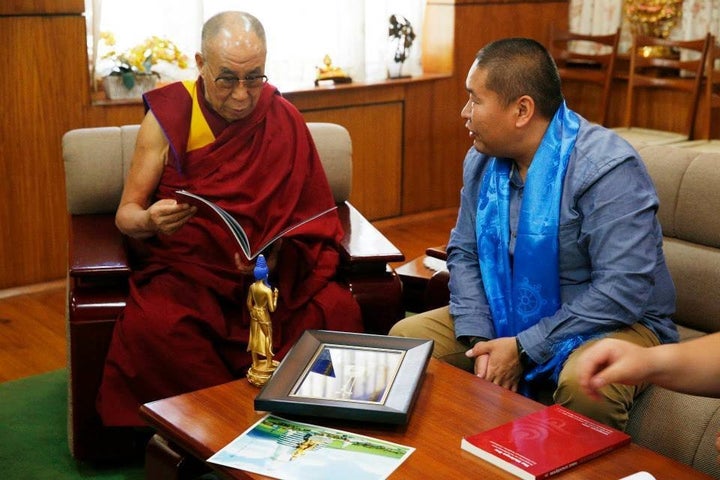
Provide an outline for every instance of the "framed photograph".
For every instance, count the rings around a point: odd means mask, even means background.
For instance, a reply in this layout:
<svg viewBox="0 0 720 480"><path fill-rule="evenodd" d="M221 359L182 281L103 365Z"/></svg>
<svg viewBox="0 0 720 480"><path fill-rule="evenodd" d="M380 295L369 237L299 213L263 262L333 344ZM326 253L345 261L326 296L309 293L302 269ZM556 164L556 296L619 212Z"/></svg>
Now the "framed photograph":
<svg viewBox="0 0 720 480"><path fill-rule="evenodd" d="M307 330L282 361L273 375L257 396L254 403L256 410L297 415L402 424L407 422L425 372L433 344L432 340L319 330Z"/></svg>

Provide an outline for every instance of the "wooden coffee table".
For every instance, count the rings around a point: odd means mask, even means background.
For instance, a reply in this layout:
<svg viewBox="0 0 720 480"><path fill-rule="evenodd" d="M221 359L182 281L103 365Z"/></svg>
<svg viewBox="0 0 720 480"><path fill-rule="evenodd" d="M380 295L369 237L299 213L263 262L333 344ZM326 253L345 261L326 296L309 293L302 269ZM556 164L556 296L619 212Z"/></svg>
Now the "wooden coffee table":
<svg viewBox="0 0 720 480"><path fill-rule="evenodd" d="M391 475L390 479L463 478L515 478L460 448L461 437L497 426L514 418L541 409L543 405L488 382L442 362L431 359L409 422L403 426L389 426L367 423L362 424L330 420L299 419L415 447L415 452ZM263 416L265 412L255 412L252 401L259 391L244 379L233 382L146 404L141 407L141 416L159 433L151 444L153 452L147 456L146 467L154 478L179 478L172 468L182 464L184 455L201 460L208 458L229 443ZM659 479L678 479L711 478L693 469L634 443L573 468L553 478L593 480L619 479L643 469ZM233 479L265 479L269 477L214 465L209 466L221 475ZM158 450L158 440L163 447Z"/></svg>

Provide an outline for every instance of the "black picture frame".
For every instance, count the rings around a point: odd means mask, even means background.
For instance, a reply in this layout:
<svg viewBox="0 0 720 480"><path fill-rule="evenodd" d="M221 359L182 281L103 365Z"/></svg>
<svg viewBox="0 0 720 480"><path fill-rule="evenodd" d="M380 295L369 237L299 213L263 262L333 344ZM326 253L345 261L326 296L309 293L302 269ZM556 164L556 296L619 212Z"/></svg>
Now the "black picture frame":
<svg viewBox="0 0 720 480"><path fill-rule="evenodd" d="M421 384L433 347L433 340L320 330L307 330L288 353L270 379L255 398L254 405L256 410L285 414L395 424L407 423ZM355 387L371 383L375 388L368 394L366 389L356 396ZM313 384L320 393L308 394L306 384ZM318 377L328 377L327 383L317 384ZM341 395L332 384L342 385ZM354 359L362 359L364 366L358 366Z"/></svg>

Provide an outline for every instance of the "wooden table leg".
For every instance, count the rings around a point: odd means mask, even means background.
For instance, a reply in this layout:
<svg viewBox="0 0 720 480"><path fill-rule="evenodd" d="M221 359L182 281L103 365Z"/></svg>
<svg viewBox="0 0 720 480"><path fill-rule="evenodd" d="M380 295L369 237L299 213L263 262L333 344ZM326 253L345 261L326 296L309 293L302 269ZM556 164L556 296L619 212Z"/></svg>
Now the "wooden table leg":
<svg viewBox="0 0 720 480"><path fill-rule="evenodd" d="M148 480L187 480L196 478L204 473L209 472L210 468L203 462L187 454L158 434L155 434L150 440L146 446L145 469L145 478Z"/></svg>

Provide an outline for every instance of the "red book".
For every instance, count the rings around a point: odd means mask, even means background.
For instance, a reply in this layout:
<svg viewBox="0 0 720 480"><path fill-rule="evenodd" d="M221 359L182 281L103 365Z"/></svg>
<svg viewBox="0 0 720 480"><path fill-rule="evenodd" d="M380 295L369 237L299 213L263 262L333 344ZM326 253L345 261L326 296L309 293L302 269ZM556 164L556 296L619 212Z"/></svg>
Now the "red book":
<svg viewBox="0 0 720 480"><path fill-rule="evenodd" d="M547 478L631 442L631 436L559 405L552 405L541 410L480 433L463 438L461 444L461 448L520 478L533 480Z"/></svg>

